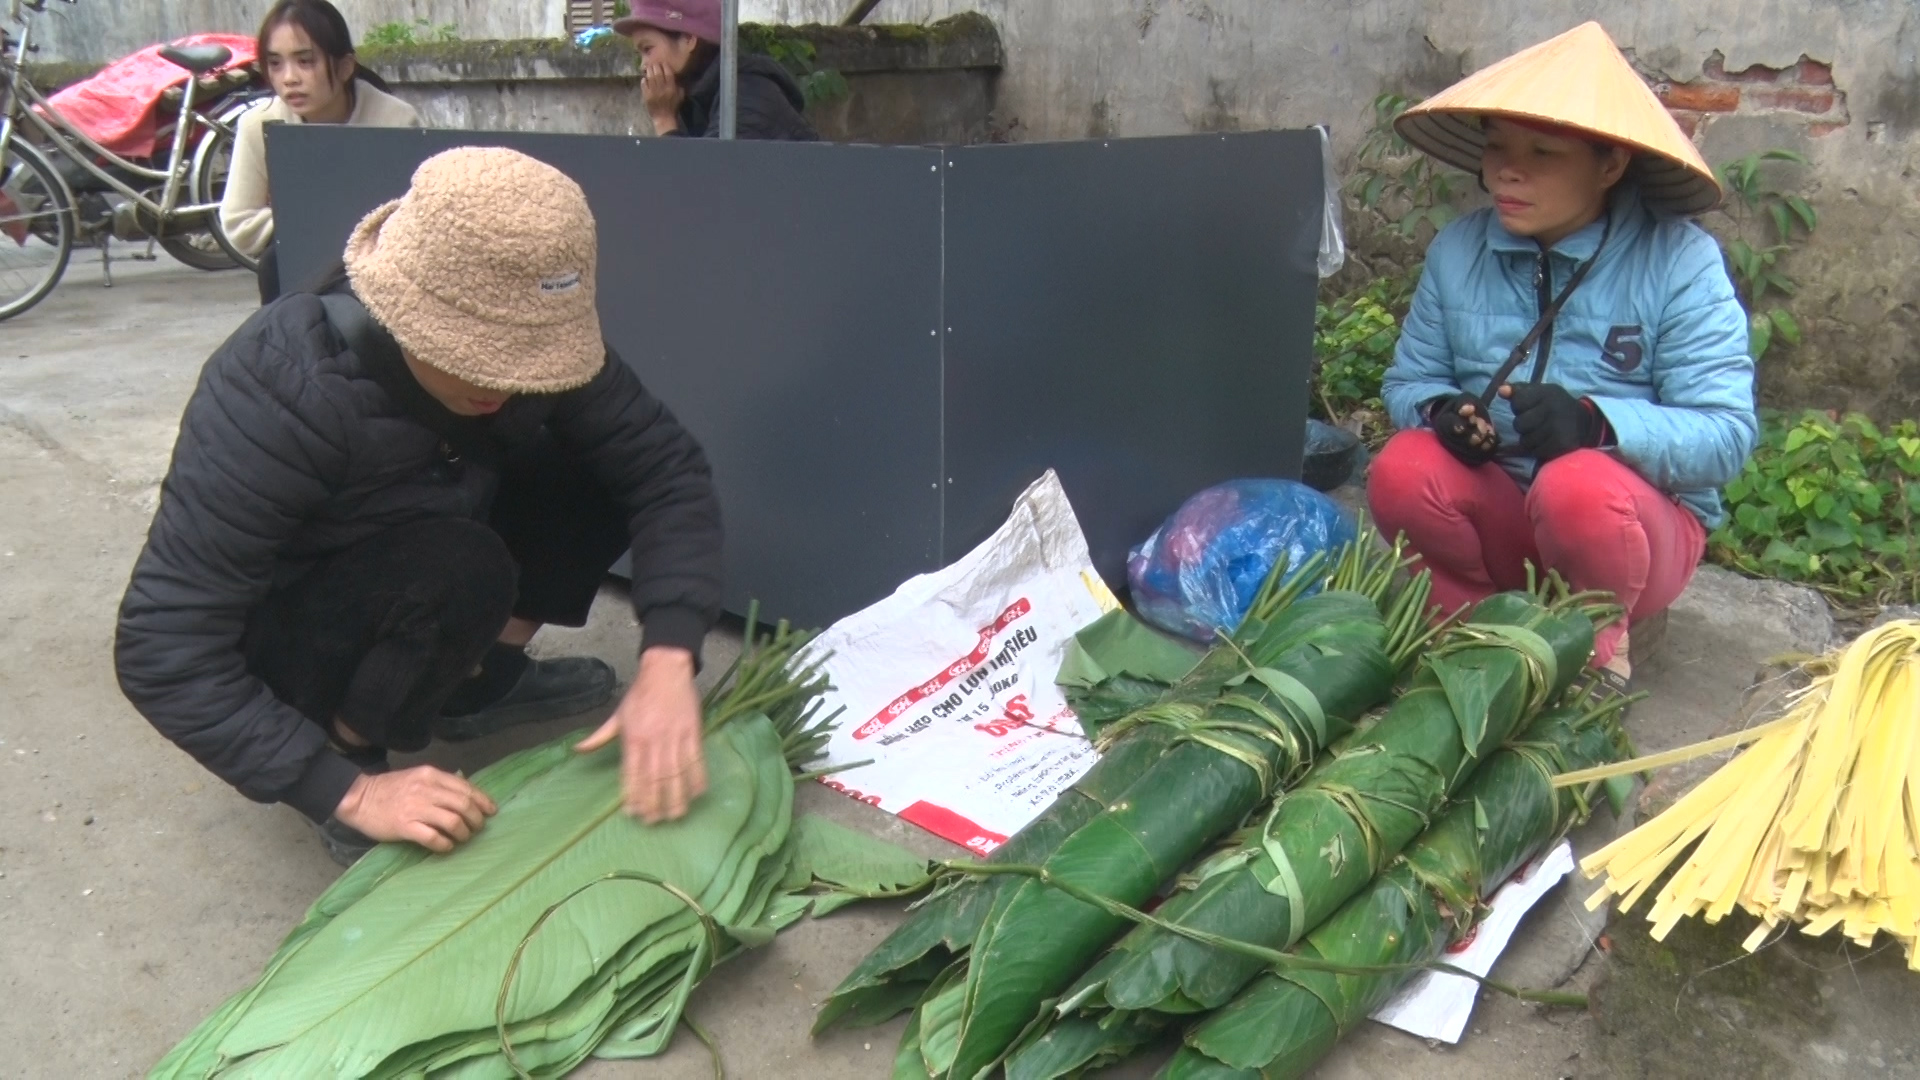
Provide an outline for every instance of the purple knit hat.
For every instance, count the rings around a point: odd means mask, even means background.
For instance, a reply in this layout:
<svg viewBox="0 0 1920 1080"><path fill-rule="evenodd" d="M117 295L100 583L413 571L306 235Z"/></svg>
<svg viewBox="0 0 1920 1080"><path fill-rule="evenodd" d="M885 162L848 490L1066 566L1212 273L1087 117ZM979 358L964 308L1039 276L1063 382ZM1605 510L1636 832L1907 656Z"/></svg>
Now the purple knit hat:
<svg viewBox="0 0 1920 1080"><path fill-rule="evenodd" d="M719 0L632 0L629 15L616 21L612 28L618 35L629 36L639 28L650 27L669 33L683 33L718 45L721 37L721 17Z"/></svg>

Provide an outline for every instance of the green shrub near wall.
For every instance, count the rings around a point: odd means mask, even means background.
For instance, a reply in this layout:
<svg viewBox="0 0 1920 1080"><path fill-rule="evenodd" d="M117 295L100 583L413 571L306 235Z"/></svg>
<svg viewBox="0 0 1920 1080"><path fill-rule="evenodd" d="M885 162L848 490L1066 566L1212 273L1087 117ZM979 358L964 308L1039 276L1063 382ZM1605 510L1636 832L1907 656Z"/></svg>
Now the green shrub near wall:
<svg viewBox="0 0 1920 1080"><path fill-rule="evenodd" d="M1920 542L1913 534L1914 521L1920 518L1920 425L1910 419L1882 429L1861 413L1841 417L1812 411L1796 417L1769 410L1763 413L1761 443L1741 475L1725 489L1729 520L1709 538L1709 556L1715 562L1752 575L1811 584L1847 604L1920 603Z"/></svg>

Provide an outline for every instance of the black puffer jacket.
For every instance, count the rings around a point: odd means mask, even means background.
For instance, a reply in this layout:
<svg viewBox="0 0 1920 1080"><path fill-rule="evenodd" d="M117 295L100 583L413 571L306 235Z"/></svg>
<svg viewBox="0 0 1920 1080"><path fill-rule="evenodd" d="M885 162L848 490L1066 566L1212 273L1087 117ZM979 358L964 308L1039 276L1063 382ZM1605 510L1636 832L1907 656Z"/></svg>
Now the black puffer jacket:
<svg viewBox="0 0 1920 1080"><path fill-rule="evenodd" d="M443 466L446 412L436 422L407 392L420 390L397 357L373 362L348 348L313 295L298 293L254 315L211 357L187 406L155 517L123 602L116 643L117 672L124 693L156 729L255 801L285 801L315 817L329 814L358 771L326 747L326 733L281 702L246 669L239 644L250 612L273 587L298 577L310 564L397 525L432 517L484 518L498 480L482 454L457 476ZM561 394L515 397L487 423L488 437L504 448L545 430L586 464L631 515L634 602L647 642L695 649L719 614L722 539L719 508L702 448L625 364L612 354L587 386Z"/></svg>
<svg viewBox="0 0 1920 1080"><path fill-rule="evenodd" d="M743 54L739 59L737 138L747 140L819 141L819 136L803 115L806 103L802 90L790 72L778 62L760 54ZM687 137L718 137L717 109L721 66L716 59L694 80L678 112L680 129L672 134Z"/></svg>

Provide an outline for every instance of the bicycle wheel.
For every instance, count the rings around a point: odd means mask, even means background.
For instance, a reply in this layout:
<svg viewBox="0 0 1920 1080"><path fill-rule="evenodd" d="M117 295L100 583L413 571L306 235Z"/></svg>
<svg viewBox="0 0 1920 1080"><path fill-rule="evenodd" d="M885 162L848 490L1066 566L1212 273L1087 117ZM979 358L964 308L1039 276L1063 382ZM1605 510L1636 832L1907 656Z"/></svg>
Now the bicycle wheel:
<svg viewBox="0 0 1920 1080"><path fill-rule="evenodd" d="M205 271L216 271L233 269L240 264L228 245L220 239L217 223L176 234L157 238L158 245L175 259L193 268Z"/></svg>
<svg viewBox="0 0 1920 1080"><path fill-rule="evenodd" d="M241 117L250 109L263 106L272 100L272 95L268 94L249 98L223 109L217 118L220 126L207 133L196 151L191 182L194 202L202 204L218 203L222 198L231 164L236 134ZM251 271L258 272L258 260L237 248L226 235L216 212L212 215L210 231L212 237L234 262Z"/></svg>
<svg viewBox="0 0 1920 1080"><path fill-rule="evenodd" d="M11 318L33 307L55 287L66 269L74 240L75 224L69 190L40 150L16 138L0 148L0 320Z"/></svg>

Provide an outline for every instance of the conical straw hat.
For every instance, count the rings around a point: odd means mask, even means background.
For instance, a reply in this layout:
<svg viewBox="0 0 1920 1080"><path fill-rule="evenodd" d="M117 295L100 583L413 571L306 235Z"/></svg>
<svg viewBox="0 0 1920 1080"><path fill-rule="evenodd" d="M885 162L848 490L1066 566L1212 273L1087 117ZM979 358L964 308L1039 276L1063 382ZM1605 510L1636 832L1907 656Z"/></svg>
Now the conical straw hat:
<svg viewBox="0 0 1920 1080"><path fill-rule="evenodd" d="M1656 212L1682 216L1702 213L1718 204L1723 195L1719 182L1687 136L1597 22L1588 22L1552 39L1518 53L1476 73L1404 113L1394 124L1398 133L1412 145L1446 164L1478 174L1485 140L1481 118L1497 116L1562 125L1596 135L1637 151L1642 200Z"/></svg>

